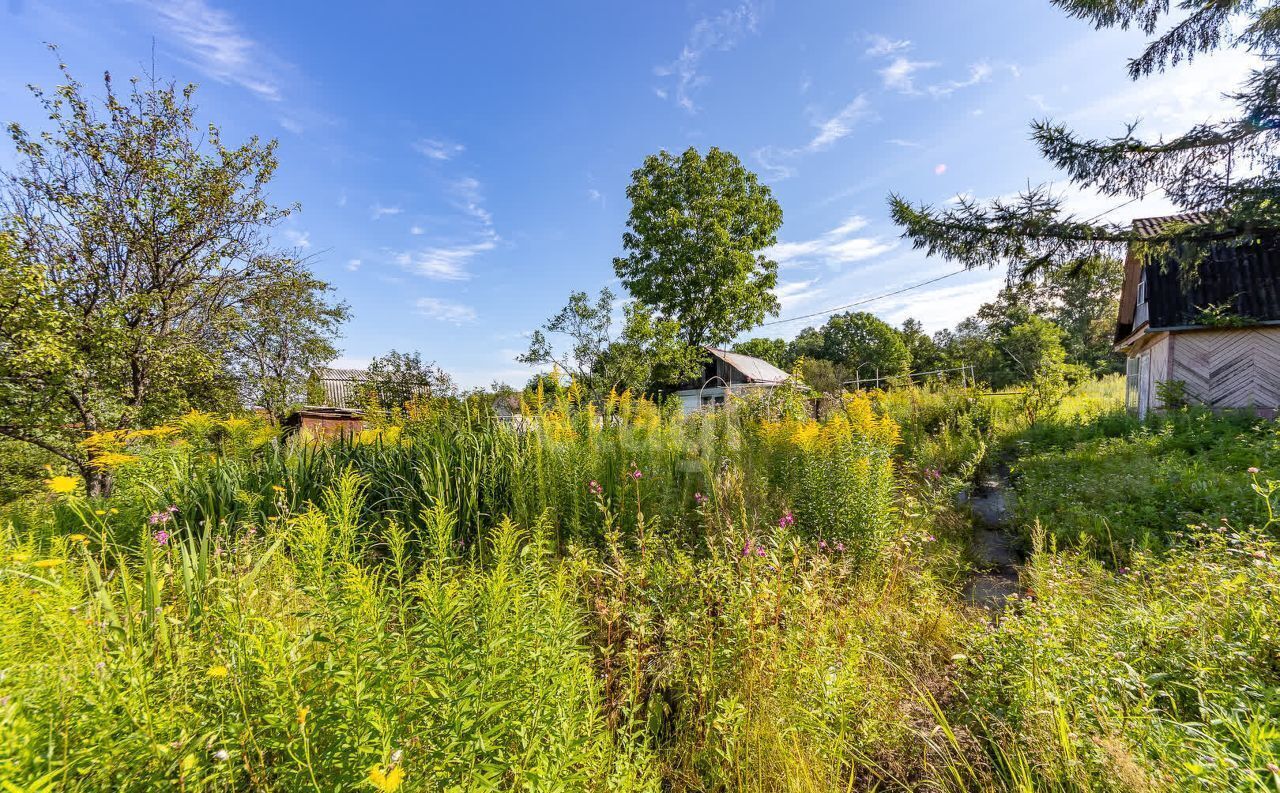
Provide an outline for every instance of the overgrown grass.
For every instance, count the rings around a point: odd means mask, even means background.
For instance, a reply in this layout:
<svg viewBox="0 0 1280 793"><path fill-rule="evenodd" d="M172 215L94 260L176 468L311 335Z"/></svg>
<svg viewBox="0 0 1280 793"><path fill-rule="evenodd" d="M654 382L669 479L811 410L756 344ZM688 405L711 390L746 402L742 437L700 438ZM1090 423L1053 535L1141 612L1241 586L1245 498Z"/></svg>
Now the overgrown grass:
<svg viewBox="0 0 1280 793"><path fill-rule="evenodd" d="M823 425L796 416L765 421L724 414L688 420L662 415L648 403L615 405L604 417L570 405L546 406L520 428L424 415L346 442L277 444L250 425L193 416L172 427L99 441L116 466L117 493L104 503L53 495L57 521L9 528L0 549L0 780L70 789L223 789L816 790L909 787L944 779L948 755L930 740L938 724L929 703L944 690L951 657L973 625L955 604L945 571L958 570L958 547L935 540L929 489L904 502L891 460L898 429L860 397Z"/></svg>

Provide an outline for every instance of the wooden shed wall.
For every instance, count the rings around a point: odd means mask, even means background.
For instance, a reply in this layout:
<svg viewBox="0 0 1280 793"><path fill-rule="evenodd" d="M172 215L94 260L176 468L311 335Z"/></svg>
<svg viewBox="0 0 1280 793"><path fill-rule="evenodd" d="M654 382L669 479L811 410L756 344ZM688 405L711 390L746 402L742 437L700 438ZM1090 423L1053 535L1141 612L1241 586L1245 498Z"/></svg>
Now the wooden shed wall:
<svg viewBox="0 0 1280 793"><path fill-rule="evenodd" d="M1226 329L1211 329L1179 332L1170 335L1171 348L1169 358L1172 364L1165 378L1184 381L1189 398L1194 401L1216 408L1240 408L1253 407L1270 411L1280 406L1280 327L1262 327Z"/></svg>

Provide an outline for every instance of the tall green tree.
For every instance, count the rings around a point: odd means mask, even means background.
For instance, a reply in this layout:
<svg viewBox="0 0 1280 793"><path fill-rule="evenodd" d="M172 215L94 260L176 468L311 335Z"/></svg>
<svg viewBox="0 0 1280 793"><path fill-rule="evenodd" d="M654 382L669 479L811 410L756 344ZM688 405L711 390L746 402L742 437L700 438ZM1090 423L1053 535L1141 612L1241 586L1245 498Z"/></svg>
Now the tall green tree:
<svg viewBox="0 0 1280 793"><path fill-rule="evenodd" d="M62 66L64 82L51 93L32 88L49 121L49 129L35 135L16 123L7 127L16 151L15 165L4 176L0 213L12 241L5 278L18 280L20 306L0 316L0 435L36 445L76 466L95 495L109 489L109 475L89 458L80 442L93 432L142 427L193 407L224 407L234 403L234 381L222 366L230 329L239 321L240 302L266 282L282 253L271 246L269 230L293 210L270 204L266 191L276 168L275 143L252 138L237 147L224 144L218 127L196 123L193 88L134 80L122 95L106 75L102 102L94 102Z"/></svg>
<svg viewBox="0 0 1280 793"><path fill-rule="evenodd" d="M532 334L528 351L517 358L519 362L530 365L553 365L579 382L599 399L611 390L629 388L642 391L683 381L697 373L702 356L701 349L687 345L678 322L654 316L642 302L634 301L624 306L620 332L615 332L615 294L605 287L593 302L586 292L574 291L565 306Z"/></svg>
<svg viewBox="0 0 1280 793"><path fill-rule="evenodd" d="M874 377L877 370L881 376L903 375L910 371L911 364L910 353L897 331L886 323L868 312L847 312L831 316L820 330L821 350L819 357L832 362L852 376L857 376L859 366L864 365L861 374L863 378Z"/></svg>
<svg viewBox="0 0 1280 793"><path fill-rule="evenodd" d="M615 272L629 292L664 318L679 322L688 346L721 345L779 311L779 303L772 290L777 284L777 264L762 252L776 242L776 233L782 222L782 209L769 190L734 154L712 147L704 157L692 146L678 157L664 151L646 158L642 166L634 172L626 195L633 202L622 244L628 255L614 260Z"/></svg>
<svg viewBox="0 0 1280 793"><path fill-rule="evenodd" d="M386 354L373 358L366 370L368 379L356 388L355 403L359 406L366 407L375 403L381 407L398 409L419 398L453 397L459 391L451 376L441 367L432 362L424 362L420 353L416 351L405 353L392 350Z"/></svg>
<svg viewBox="0 0 1280 793"><path fill-rule="evenodd" d="M306 401L308 379L314 369L334 359L339 354L335 346L341 325L350 317L347 303L331 299L332 286L318 278L300 261L288 257L265 261L269 273L244 295L236 317L230 328L227 367L238 382L243 404L261 406L279 423L293 407Z"/></svg>
<svg viewBox="0 0 1280 793"><path fill-rule="evenodd" d="M1132 121L1116 138L1088 139L1049 119L1032 123L1033 137L1045 158L1077 185L1117 199L1136 199L1160 190L1181 210L1212 211L1195 223L1169 224L1153 239L1138 241L1128 227L1073 215L1065 210L1062 197L1043 185L1027 189L1013 198L986 202L965 198L946 208L912 204L897 194L890 198L892 215L914 246L974 268L1003 263L1020 279L1066 269L1099 255L1115 255L1123 244L1134 241L1151 251L1177 246L1192 264L1209 240L1248 244L1258 229L1280 229L1280 174L1277 170L1280 130L1280 0L1053 0L1055 6L1100 28L1137 28L1153 39L1128 65L1129 76L1135 81L1223 48L1240 48L1260 57L1261 65L1231 95L1239 108L1235 118L1223 122L1200 124L1171 139L1146 139L1139 134L1140 124Z"/></svg>

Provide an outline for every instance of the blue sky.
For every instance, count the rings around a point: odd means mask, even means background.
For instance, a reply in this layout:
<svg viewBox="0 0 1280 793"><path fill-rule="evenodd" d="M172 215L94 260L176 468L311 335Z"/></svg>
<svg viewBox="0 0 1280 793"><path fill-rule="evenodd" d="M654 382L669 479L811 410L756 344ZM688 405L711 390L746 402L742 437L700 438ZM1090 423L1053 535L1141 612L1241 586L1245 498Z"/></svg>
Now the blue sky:
<svg viewBox="0 0 1280 793"><path fill-rule="evenodd" d="M51 3L10 0L0 12L0 119L40 127L40 111L23 86L56 84L56 64L42 42L55 42L80 80L93 83L104 69L123 79L154 63L160 75L197 83L200 109L233 142L251 134L279 138L280 171L272 189L277 203L303 206L277 231L279 244L297 247L354 308L342 345L345 363L357 366L390 349L419 350L471 387L499 379L521 385L530 373L514 361L532 329L561 306L572 289L619 288L612 272L629 208L624 193L631 172L649 152L715 146L734 151L772 187L786 216L777 247L782 319L852 302L946 274L956 267L911 251L886 216L889 191L937 204L962 193L988 198L1061 177L1040 161L1028 138L1028 120L1053 116L1097 136L1121 133L1120 121L1142 117L1147 131L1171 133L1230 111L1221 94L1235 85L1250 63L1240 54L1215 55L1156 79L1132 84L1123 69L1143 41L1134 32L1096 32L1040 0L866 3L698 0L677 2L316 3L201 0ZM864 306L894 324L913 315L932 331L952 325L996 292L1003 272L978 270ZM1170 209L1158 194L1106 216L1118 222ZM1090 216L1121 204L1063 186L1073 206ZM817 319L773 325L748 335L791 336Z"/></svg>

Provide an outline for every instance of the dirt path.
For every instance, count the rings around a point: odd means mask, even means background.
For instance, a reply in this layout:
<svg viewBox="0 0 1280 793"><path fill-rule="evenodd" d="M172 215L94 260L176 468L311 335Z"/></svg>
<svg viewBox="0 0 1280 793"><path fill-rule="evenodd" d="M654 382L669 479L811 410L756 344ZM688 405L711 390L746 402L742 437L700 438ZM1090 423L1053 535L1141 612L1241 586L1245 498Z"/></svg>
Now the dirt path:
<svg viewBox="0 0 1280 793"><path fill-rule="evenodd" d="M983 478L967 497L966 501L974 517L974 524L970 552L979 570L964 586L963 593L967 602L984 607L998 614L1003 608L1006 599L1019 590L1018 564L1022 561L1016 538L1010 533L1012 513L1008 503L1011 492L1008 467L1001 463L995 472Z"/></svg>

